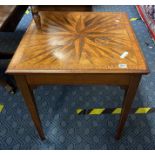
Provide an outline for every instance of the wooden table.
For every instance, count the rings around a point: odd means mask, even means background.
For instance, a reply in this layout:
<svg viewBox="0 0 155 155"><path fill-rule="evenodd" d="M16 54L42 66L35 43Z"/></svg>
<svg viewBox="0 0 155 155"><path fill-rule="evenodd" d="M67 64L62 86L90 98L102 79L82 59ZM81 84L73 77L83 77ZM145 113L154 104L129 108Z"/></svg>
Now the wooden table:
<svg viewBox="0 0 155 155"><path fill-rule="evenodd" d="M84 12L88 11L86 12L90 11L88 12L92 11L92 6L90 5L39 5L35 6L31 6L31 7L33 18L35 22L38 29L41 29L40 11L50 11L50 12L52 11L67 12L65 11L72 12L70 11L75 12Z"/></svg>
<svg viewBox="0 0 155 155"><path fill-rule="evenodd" d="M142 75L148 73L148 68L143 55L139 46L132 28L128 19L127 14L122 13L80 12L40 12L42 24L42 30L38 30L34 22L31 23L16 52L6 72L14 75L30 112L35 125L42 140L45 138L39 117L32 89L35 85L54 84L104 84L120 86L125 89L125 92L122 110L119 123L116 134L116 138L119 139L121 135L124 126L139 83Z"/></svg>

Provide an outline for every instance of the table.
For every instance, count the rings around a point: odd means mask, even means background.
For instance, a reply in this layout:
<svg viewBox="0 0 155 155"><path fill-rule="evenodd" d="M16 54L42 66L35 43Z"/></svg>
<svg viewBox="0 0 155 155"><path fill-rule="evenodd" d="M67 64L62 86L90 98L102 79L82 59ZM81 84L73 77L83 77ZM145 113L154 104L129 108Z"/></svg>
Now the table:
<svg viewBox="0 0 155 155"><path fill-rule="evenodd" d="M41 29L41 21L39 12L42 11L62 11L62 12L66 11L70 12L72 11L76 12L74 11L78 12L77 11L83 12L88 11L86 12L90 11L88 12L92 11L92 6L90 5L38 5L36 6L31 6L31 7L33 18L35 22L38 29Z"/></svg>
<svg viewBox="0 0 155 155"><path fill-rule="evenodd" d="M98 12L52 12L52 13L44 11L40 13L42 24L42 30L37 29L33 20L30 25L21 42L6 72L9 74L13 74L24 98L34 123L41 139L45 138L34 97L32 91L34 86L48 84L71 84L75 85L80 84L102 84L119 86L125 89L123 104L120 119L115 138L119 139L120 137L133 101L139 83L142 75L149 72L146 62L139 46L133 30L130 24L128 17L126 13Z"/></svg>

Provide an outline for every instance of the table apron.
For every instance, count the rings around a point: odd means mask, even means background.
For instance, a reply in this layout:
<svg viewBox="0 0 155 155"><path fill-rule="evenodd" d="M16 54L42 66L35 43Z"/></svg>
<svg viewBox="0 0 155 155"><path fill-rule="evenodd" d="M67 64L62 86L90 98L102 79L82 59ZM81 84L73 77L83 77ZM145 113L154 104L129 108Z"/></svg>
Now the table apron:
<svg viewBox="0 0 155 155"><path fill-rule="evenodd" d="M131 77L133 77L133 75L127 74L92 74L53 74L45 75L47 74L43 74L41 75L27 75L25 76L29 85L38 85L55 84L74 84L72 85L81 84L99 84L116 85L128 85L130 81Z"/></svg>

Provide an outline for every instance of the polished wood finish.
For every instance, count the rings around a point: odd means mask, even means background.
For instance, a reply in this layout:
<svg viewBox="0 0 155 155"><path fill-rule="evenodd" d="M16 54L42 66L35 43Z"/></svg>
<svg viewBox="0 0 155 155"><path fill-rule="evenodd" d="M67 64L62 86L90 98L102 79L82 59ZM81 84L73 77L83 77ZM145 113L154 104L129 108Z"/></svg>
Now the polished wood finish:
<svg viewBox="0 0 155 155"><path fill-rule="evenodd" d="M38 112L35 102L34 96L31 88L28 84L26 78L23 76L15 76L15 78L17 82L18 87L19 87L24 98L27 104L27 106L31 114L32 120L33 120L37 130L38 130L39 135L43 141L44 138L45 139L44 133L42 127L41 128L41 123Z"/></svg>
<svg viewBox="0 0 155 155"><path fill-rule="evenodd" d="M122 110L119 123L116 134L115 138L118 139L121 137L121 134L123 130L123 128L127 119L129 112L131 108L132 103L136 94L137 89L141 78L141 75L135 75L137 76L132 76L134 77L130 78L130 82L126 91L125 90L125 94L123 104Z"/></svg>
<svg viewBox="0 0 155 155"><path fill-rule="evenodd" d="M64 11L62 12L67 11L81 11L79 12L84 11L92 11L92 6L88 5L38 5L36 6L31 6L32 14L35 22L38 29L39 30L41 30L41 21L39 12L42 11L57 11L61 12Z"/></svg>
<svg viewBox="0 0 155 155"><path fill-rule="evenodd" d="M38 131L41 138L44 136L41 130L41 125L38 114L32 110L36 111L35 102L30 88L40 85L47 84L104 84L121 86L125 91L122 113L116 136L117 140L120 138L124 126L140 80L141 75L149 73L148 68L135 36L128 19L127 15L124 13L108 13L76 12L40 12L40 15L42 23L42 30L37 30L34 22L31 23L12 60L7 70L7 73L15 75L17 83L20 83L19 87L23 93L23 95L31 113L34 122ZM124 52L129 52L123 59L121 57Z"/></svg>
<svg viewBox="0 0 155 155"><path fill-rule="evenodd" d="M40 19L39 10L37 6L33 6L31 7L33 18L34 20L38 29L41 29L41 20Z"/></svg>
<svg viewBox="0 0 155 155"><path fill-rule="evenodd" d="M132 30L130 25L126 14L122 13L91 13L80 12L76 13L64 12L63 14L59 12L48 13L46 12L40 12L42 21L42 30L41 32L36 29L34 22L32 22L19 47L8 69L8 72L24 73L28 71L30 73L53 73L57 72L62 73L66 72L71 73L78 73L82 72L89 73L115 73L147 73L147 67L144 58L140 49L138 43ZM129 53L126 58L123 59L119 57L126 51ZM121 64L126 64L127 67L122 69L118 66Z"/></svg>
<svg viewBox="0 0 155 155"><path fill-rule="evenodd" d="M55 84L74 84L72 85L79 84L101 84L105 83L109 85L117 85L124 86L129 84L129 79L133 76L131 75L122 74L120 75L116 74L114 77L113 74L107 74L83 73L60 73L56 74L57 73L53 74L51 79L51 74L32 74L27 76L27 80L30 85L32 84L35 85L45 85L50 83ZM36 78L37 75L37 80Z"/></svg>

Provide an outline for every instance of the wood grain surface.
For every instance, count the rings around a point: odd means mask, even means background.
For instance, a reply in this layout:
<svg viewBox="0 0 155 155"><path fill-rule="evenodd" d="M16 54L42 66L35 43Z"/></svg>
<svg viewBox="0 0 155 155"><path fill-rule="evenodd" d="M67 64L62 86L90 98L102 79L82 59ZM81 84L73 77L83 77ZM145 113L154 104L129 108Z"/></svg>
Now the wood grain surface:
<svg viewBox="0 0 155 155"><path fill-rule="evenodd" d="M103 12L105 13L97 12L52 12L52 13L44 11L45 12L40 12L42 27L41 31L37 30L36 26L34 22L32 22L28 29L17 50L8 68L7 73L93 73L148 73L148 68L134 33L127 16L125 13L119 13ZM124 52L128 53L127 57L121 58L121 57Z"/></svg>

